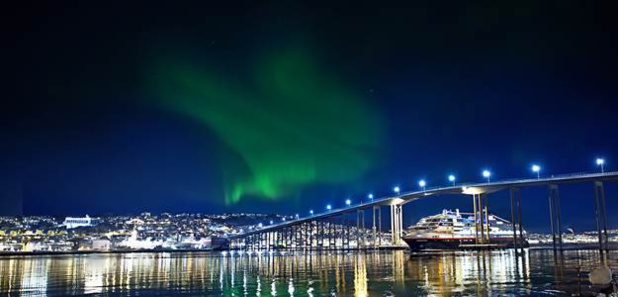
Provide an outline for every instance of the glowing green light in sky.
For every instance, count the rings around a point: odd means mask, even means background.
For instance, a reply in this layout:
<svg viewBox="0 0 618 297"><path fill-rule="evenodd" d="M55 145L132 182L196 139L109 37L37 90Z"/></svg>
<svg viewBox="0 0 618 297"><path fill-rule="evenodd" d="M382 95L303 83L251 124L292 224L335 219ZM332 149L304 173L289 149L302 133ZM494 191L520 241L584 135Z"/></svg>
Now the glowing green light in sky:
<svg viewBox="0 0 618 297"><path fill-rule="evenodd" d="M347 182L361 177L376 164L382 142L380 114L354 91L345 87L322 69L305 53L294 51L287 51L259 61L255 69L253 83L240 86L220 77L211 71L178 63L164 63L157 73L158 94L165 106L191 117L212 129L231 150L239 155L244 163L244 168L231 164L223 164L227 177L225 204L237 203L244 195L274 199L288 195L310 184Z"/></svg>

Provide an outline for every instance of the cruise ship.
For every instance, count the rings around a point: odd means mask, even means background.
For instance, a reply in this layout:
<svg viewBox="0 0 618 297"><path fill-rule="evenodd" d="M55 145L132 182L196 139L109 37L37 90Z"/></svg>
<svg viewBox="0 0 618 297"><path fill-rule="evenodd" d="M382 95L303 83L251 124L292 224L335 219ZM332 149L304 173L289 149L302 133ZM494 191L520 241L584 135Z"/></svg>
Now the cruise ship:
<svg viewBox="0 0 618 297"><path fill-rule="evenodd" d="M488 248L513 248L513 226L509 221L492 214L483 215L489 223L485 228L485 235L489 234L489 242L475 242L476 229L474 217L474 213L462 213L457 209L456 211L444 210L439 214L422 218L418 223L406 229L402 238L410 247L412 251L462 249L472 249L481 247ZM528 247L525 230L523 233L523 246ZM478 236L480 239L482 230L479 229Z"/></svg>

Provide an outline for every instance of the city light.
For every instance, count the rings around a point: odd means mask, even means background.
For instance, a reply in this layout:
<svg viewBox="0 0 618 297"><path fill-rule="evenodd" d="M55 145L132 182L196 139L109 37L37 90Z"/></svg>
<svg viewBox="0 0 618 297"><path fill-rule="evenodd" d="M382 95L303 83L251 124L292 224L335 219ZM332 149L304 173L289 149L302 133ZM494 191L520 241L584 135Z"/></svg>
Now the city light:
<svg viewBox="0 0 618 297"><path fill-rule="evenodd" d="M328 211L329 209L329 212L332 208L330 204L329 203L326 207Z"/></svg>
<svg viewBox="0 0 618 297"><path fill-rule="evenodd" d="M421 187L424 192L425 190L426 183L425 180L420 180L418 183L420 187Z"/></svg>
<svg viewBox="0 0 618 297"><path fill-rule="evenodd" d="M536 173L537 173L537 179L540 179L540 172L541 168L540 166L535 164L535 165L532 166L532 171Z"/></svg>
<svg viewBox="0 0 618 297"><path fill-rule="evenodd" d="M488 170L483 170L482 174L484 178L485 177L486 178L488 183L490 183L491 172Z"/></svg>
<svg viewBox="0 0 618 297"><path fill-rule="evenodd" d="M397 194L399 194L400 190L399 186L395 186L393 189L393 191Z"/></svg>
<svg viewBox="0 0 618 297"><path fill-rule="evenodd" d="M455 176L451 174L451 175L448 176L449 183L450 181L454 187L455 185L456 178Z"/></svg>
<svg viewBox="0 0 618 297"><path fill-rule="evenodd" d="M373 200L374 197L372 193L370 193L369 195L368 193L368 198L371 200Z"/></svg>
<svg viewBox="0 0 618 297"><path fill-rule="evenodd" d="M604 173L604 163L605 163L604 159L600 158L597 158L596 160L596 164L601 167L601 172Z"/></svg>
<svg viewBox="0 0 618 297"><path fill-rule="evenodd" d="M134 230L136 236L143 237L144 232L149 232L158 228L160 223L171 224L177 228L186 225L186 219L194 219L196 223L193 230L196 235L199 231L200 236L208 236L220 228L218 227L212 229L208 228L208 224L217 224L214 226L225 226L226 222L217 223L213 221L222 219L227 220L233 220L229 224L236 227L229 227L228 234L235 235L234 238L236 247L242 247L243 244L241 239L252 232L261 233L267 231L270 222L270 227L284 226L288 224L300 225L299 216L300 212L295 214L282 216L283 215L264 217L261 215L243 214L230 214L212 215L212 223L209 216L204 216L205 220L200 216L194 216L189 214L175 215L163 214L158 216L148 213L144 213L130 219L133 221L141 221L144 228L143 230ZM4 234L5 238L17 238L25 236L19 232L23 225L34 226L33 228L40 224L50 225L63 229L67 228L66 224L59 220L53 218L41 217L34 217L28 218L16 217L10 220L15 230L10 230L11 236L0 231L0 234ZM587 174L571 174L560 177L561 181L567 183L588 182L591 180L612 180L617 174L613 172L606 174L598 175L598 172ZM482 176L482 180L475 185L468 186L462 182L461 187L462 193L469 195L477 195L484 192L488 187L497 186L497 184L486 184L492 172L489 169L481 168ZM124 230L126 219L113 216L101 218L93 218L85 217L96 222L83 227L92 227L103 222L111 224L118 230ZM154 243L148 240L140 240L136 238L129 241L121 243L123 247L127 247L130 249L156 249L157 247ZM321 214L332 215L336 212L340 212L346 220L346 215L350 214L351 204L351 196L344 198L344 202L350 206L342 208L336 201L337 210L332 205L327 203L329 211L325 212L318 210ZM518 187L537 186L541 181L529 183L531 179L525 177L508 181L509 185ZM530 172L534 174L546 169L538 163L531 162L523 166L527 165ZM234 222L238 220L244 220L244 216L250 216L256 220L249 226L240 226ZM446 187L442 188L432 188L432 193L439 194L453 193L453 188ZM172 231L162 234L167 240L176 241L181 240ZM58 234L56 232L46 235L36 235L33 229L29 238L36 240L43 236L54 236L48 238L55 238ZM50 251L50 245L38 245L33 247L35 249L27 251ZM69 235L74 232L70 232L66 239L59 239L63 242L69 242L82 236L80 235ZM234 255L240 255L244 254L249 255L247 250L235 250ZM396 196L391 198L395 203L406 202ZM84 218L67 217L64 221L69 222ZM25 251L24 246L20 249L14 249L9 252L20 252ZM272 239L266 245L277 244L277 239ZM113 245L105 245L104 250L113 249ZM67 247L57 251L70 251L70 244ZM305 210L309 214L314 215L314 209ZM359 198L356 203L360 207L363 205ZM264 238L259 238L258 241L264 243ZM105 234L95 234L94 236L102 236ZM0 221L7 220L4 216ZM424 185L418 179L419 185ZM251 253L255 254L257 251L253 250ZM492 178L497 182L496 176ZM365 199L371 194L367 193ZM280 218L279 223L275 218ZM233 254L229 251L228 256ZM331 228L323 226L320 228ZM424 196L421 192L419 196ZM618 234L618 230L613 234ZM249 246L251 249L255 246ZM309 217L310 220L315 218ZM552 181L547 181L548 184ZM551 176L546 174L547 177Z"/></svg>

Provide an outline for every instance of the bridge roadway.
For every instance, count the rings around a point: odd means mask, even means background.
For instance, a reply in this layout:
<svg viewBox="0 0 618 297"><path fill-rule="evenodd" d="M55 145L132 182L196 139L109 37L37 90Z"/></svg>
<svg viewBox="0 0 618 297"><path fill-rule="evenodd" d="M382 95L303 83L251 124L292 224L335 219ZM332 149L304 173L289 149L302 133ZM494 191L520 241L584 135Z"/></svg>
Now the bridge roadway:
<svg viewBox="0 0 618 297"><path fill-rule="evenodd" d="M520 179L504 180L493 182L473 183L459 184L454 186L430 188L420 191L405 192L398 195L378 198L357 204L351 205L349 207L339 208L309 216L277 223L272 225L265 226L259 229L235 235L228 237L231 239L240 238L255 234L273 231L318 220L322 220L365 209L371 208L375 206L383 206L402 205L414 201L435 196L451 194L475 195L495 192L506 189L575 183L594 182L614 181L618 180L618 171L613 172L597 173L585 173L562 175L542 178Z"/></svg>

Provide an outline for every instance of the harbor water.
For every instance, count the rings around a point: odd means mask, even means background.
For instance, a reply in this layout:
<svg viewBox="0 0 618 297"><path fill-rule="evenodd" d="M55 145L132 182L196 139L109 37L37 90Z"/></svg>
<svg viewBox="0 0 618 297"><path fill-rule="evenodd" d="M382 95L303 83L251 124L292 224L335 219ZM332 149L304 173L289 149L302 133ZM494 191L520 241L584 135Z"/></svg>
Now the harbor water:
<svg viewBox="0 0 618 297"><path fill-rule="evenodd" d="M0 296L55 296L78 295L111 296L451 296L566 296L595 291L588 281L588 272L599 265L600 260L598 250L571 250L556 254L550 250L525 250L523 255L516 256L514 250L449 252L414 254L400 250L396 251L354 252L290 252L278 251L270 253L209 252L171 253L114 253L75 255L7 256L0 257ZM617 252L610 252L607 261L612 268L618 269Z"/></svg>

